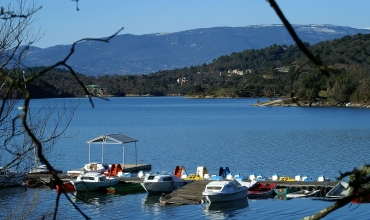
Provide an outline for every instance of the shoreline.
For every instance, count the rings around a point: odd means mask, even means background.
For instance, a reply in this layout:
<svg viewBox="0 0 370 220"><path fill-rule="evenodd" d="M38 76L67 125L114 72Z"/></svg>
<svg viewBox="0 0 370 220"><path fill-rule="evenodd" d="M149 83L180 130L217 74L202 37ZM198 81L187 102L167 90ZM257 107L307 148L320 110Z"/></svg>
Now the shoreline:
<svg viewBox="0 0 370 220"><path fill-rule="evenodd" d="M304 101L299 101L295 103L294 103L289 99L281 99L277 100L272 100L265 102L261 102L253 104L250 105L253 106L273 106L294 107L343 107L364 108L370 108L370 104L360 103L354 103L350 102L346 103L336 103L328 101L318 101L314 102Z"/></svg>

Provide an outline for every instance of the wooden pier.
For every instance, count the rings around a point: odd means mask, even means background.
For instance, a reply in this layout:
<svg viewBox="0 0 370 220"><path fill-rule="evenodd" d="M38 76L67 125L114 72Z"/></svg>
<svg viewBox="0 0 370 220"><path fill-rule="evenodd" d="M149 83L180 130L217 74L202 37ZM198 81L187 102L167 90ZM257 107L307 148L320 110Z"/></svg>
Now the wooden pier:
<svg viewBox="0 0 370 220"><path fill-rule="evenodd" d="M161 196L160 199L160 204L173 204L178 205L193 204L197 204L202 203L202 193L206 186L211 180L203 180L201 181L195 181L188 184L174 191L169 194ZM307 189L311 188L316 189L322 189L321 195L325 195L328 191L338 183L338 181L321 182L315 181L310 182L300 181L259 181L269 183L273 182L277 183L277 188L285 188L283 187L292 188Z"/></svg>
<svg viewBox="0 0 370 220"><path fill-rule="evenodd" d="M29 186L32 187L37 187L48 186L54 188L56 184L55 181L54 177L50 174L27 174L26 177L26 182L27 180ZM151 169L151 165L149 164L125 164L124 167L122 165L122 172L125 173L131 172L132 173L136 173L141 170L144 171L150 171ZM140 178L136 177L121 177L119 182L125 182L140 183ZM69 174L65 173L61 174L58 174L58 177L64 182L68 182L73 179L73 176ZM81 170L82 172L82 167Z"/></svg>

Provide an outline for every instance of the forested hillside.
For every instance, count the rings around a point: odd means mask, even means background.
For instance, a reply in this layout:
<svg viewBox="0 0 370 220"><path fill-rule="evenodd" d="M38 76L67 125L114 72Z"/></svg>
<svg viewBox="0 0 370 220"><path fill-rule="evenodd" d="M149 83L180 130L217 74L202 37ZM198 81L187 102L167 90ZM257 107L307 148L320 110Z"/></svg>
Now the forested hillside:
<svg viewBox="0 0 370 220"><path fill-rule="evenodd" d="M167 70L145 75L119 75L95 77L78 75L80 79L86 86L93 85L88 88L96 95L129 96L135 95L139 96L148 95L158 96L173 95L184 95L192 97L260 97L287 96L291 87L291 79L294 71L299 68L292 85L293 94L301 100L314 101L318 98L327 98L338 103L351 101L356 102L370 102L370 35L359 34L354 36L348 36L331 41L322 42L308 47L312 53L319 57L325 64L335 71L328 77L324 76L311 64L307 63L307 59L295 45L272 45L263 49L255 50L247 50L214 59L212 63L172 70ZM61 69L56 69L51 73L44 75L31 86L34 98L55 97L77 97L84 96L84 92L68 71ZM26 74L33 74L43 68L42 67L25 69Z"/></svg>

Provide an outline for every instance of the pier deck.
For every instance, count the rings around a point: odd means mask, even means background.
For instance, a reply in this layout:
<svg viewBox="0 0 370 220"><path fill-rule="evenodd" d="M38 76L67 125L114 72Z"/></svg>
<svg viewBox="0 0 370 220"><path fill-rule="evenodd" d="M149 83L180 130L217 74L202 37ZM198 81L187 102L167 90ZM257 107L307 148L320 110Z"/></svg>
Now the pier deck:
<svg viewBox="0 0 370 220"><path fill-rule="evenodd" d="M26 174L26 179L31 187L49 186L54 187L55 185L55 181L54 177L50 174ZM141 170L144 171L150 171L151 169L151 165L149 164L124 164L126 165L122 166L123 173L130 172L137 172ZM121 177L119 182L127 182L140 183L140 178L136 177ZM69 182L73 177L69 174L64 173L62 174L58 174L58 177L64 182ZM82 167L81 170L83 170Z"/></svg>
<svg viewBox="0 0 370 220"><path fill-rule="evenodd" d="M202 193L206 186L211 180L203 180L201 181L195 181L188 184L174 191L167 195L161 197L160 200L161 204L174 204L178 205L193 204L197 204L202 203ZM319 189L323 189L323 195L339 182L338 181L322 182L312 181L314 182L294 181L259 181L269 183L273 182L277 183L277 188L281 188L285 187L292 188L300 188L305 189L310 188Z"/></svg>

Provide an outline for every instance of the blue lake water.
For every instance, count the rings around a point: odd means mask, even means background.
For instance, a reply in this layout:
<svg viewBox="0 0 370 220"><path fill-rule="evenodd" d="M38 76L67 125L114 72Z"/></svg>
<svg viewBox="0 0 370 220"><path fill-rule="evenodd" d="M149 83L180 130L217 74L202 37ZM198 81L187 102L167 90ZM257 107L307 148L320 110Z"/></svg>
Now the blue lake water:
<svg viewBox="0 0 370 220"><path fill-rule="evenodd" d="M88 99L54 99L32 100L31 109L63 102L68 106L79 102L71 124L66 132L67 138L60 139L56 144L50 158L54 166L65 171L83 166L88 160L88 148L87 141L105 134L121 133L138 140L136 145L138 163L147 163L152 165L152 171L173 171L176 165L185 166L188 173L195 173L197 165L205 165L210 173L216 174L220 166L230 168L231 173L240 173L247 176L252 172L270 176L274 173L292 176L306 174L315 178L322 174L334 179L339 175L339 171L345 172L370 162L369 152L370 148L370 109L321 107L254 107L249 105L256 103L258 99L189 99L182 97L134 97L130 98L112 98L108 101L93 98L95 108L91 107ZM279 199L249 200L226 206L191 205L181 206L161 206L158 201L158 196L149 196L145 193L121 195L92 194L85 200L75 200L78 207L93 219L244 219L248 218L263 219L298 219L315 213L332 204L332 202L308 199L277 200ZM11 206L13 212L18 213L15 207L30 203L36 197L38 206L33 209L32 216L26 219L40 219L42 214L48 213L51 219L56 196L55 190L30 188L26 191L21 188L10 193L0 192L0 208ZM370 215L370 204L357 205L351 204L330 214L323 219L368 219ZM78 219L83 218L72 206L66 198L61 196L57 219ZM122 146L109 145L104 148L104 163L120 163L122 159ZM125 144L125 163L135 163L135 144ZM101 161L101 145L91 145L91 161ZM10 214L1 213L0 219Z"/></svg>

